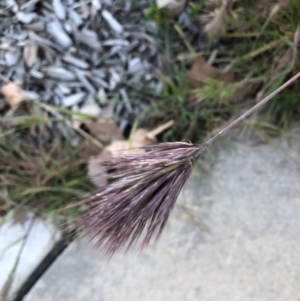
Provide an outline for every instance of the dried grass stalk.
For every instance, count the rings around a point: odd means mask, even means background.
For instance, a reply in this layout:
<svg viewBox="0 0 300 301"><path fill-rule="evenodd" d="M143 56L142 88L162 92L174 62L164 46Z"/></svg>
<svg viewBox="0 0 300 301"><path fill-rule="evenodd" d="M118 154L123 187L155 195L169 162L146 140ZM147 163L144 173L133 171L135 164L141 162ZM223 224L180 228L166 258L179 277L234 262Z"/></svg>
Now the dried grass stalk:
<svg viewBox="0 0 300 301"><path fill-rule="evenodd" d="M144 147L145 153L105 158L101 161L101 165L106 171L107 176L103 185L89 196L76 204L84 207L83 215L76 225L76 228L84 228L84 234L97 241L98 246L102 247L107 254L111 256L120 249L124 247L128 250L138 242L141 250L150 244L151 240L157 241L163 231L177 198L193 169L200 155L206 148L210 144L226 132L259 108L300 76L300 72L264 99L258 103L203 144L199 145L181 142L161 143Z"/></svg>
<svg viewBox="0 0 300 301"><path fill-rule="evenodd" d="M161 143L144 147L145 153L102 159L101 164L106 170L107 177L106 182L95 193L78 203L88 205L76 227L84 226L84 233L97 240L107 253L112 255L119 249L124 246L128 249L141 238L140 247L142 249L147 246L153 237L156 242L162 232L178 196L195 165L201 153L205 149L205 145L197 145L180 142L173 143Z"/></svg>

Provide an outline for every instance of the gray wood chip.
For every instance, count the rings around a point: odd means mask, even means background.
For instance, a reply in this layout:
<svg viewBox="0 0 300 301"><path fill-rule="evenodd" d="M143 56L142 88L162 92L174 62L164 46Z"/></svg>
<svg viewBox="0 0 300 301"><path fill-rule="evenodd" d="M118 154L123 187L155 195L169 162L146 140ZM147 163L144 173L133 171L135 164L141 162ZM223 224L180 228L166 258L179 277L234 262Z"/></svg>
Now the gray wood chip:
<svg viewBox="0 0 300 301"><path fill-rule="evenodd" d="M37 14L33 13L18 12L16 15L18 21L23 22L21 23L27 24L31 23L37 16Z"/></svg>
<svg viewBox="0 0 300 301"><path fill-rule="evenodd" d="M71 81L75 80L76 77L73 72L67 70L62 67L52 66L48 66L50 67L46 67L42 68L42 72L46 73L44 74L50 77L58 80Z"/></svg>
<svg viewBox="0 0 300 301"><path fill-rule="evenodd" d="M32 68L29 72L30 75L34 78L38 79L42 79L44 76L45 75L41 72L37 70L33 69Z"/></svg>
<svg viewBox="0 0 300 301"><path fill-rule="evenodd" d="M103 10L102 13L103 18L104 18L113 30L117 33L121 33L123 32L123 28L121 24L117 21L109 11L105 10Z"/></svg>
<svg viewBox="0 0 300 301"><path fill-rule="evenodd" d="M71 89L68 85L64 84L61 84L61 83L57 85L64 95L70 94L71 93Z"/></svg>
<svg viewBox="0 0 300 301"><path fill-rule="evenodd" d="M98 11L101 9L102 5L101 6L101 1L99 0L92 0L91 3L92 1L92 6Z"/></svg>
<svg viewBox="0 0 300 301"><path fill-rule="evenodd" d="M45 28L45 24L42 21L38 20L35 22L33 22L29 24L26 24L26 28L30 30L37 31L35 32L40 31L41 31Z"/></svg>
<svg viewBox="0 0 300 301"><path fill-rule="evenodd" d="M53 9L57 17L62 20L65 20L66 16L66 10L64 6L61 1L62 0L54 0L52 1Z"/></svg>
<svg viewBox="0 0 300 301"><path fill-rule="evenodd" d="M9 80L21 83L26 83L26 89L40 92L39 100L81 111L88 94L93 98L97 95L104 113L105 107L113 107L110 111L117 115L122 121L121 127L125 128L128 123L127 118L143 110L143 103L136 105L131 105L129 99L138 97L136 90L145 88L145 84L150 87L159 88L159 82L154 73L157 56L157 39L154 35L156 28L143 19L145 9L152 0L141 0L134 4L127 1L117 0L36 0L21 1L13 0L0 0L0 22L1 26L0 45L0 73L6 76ZM97 107L95 102L87 107ZM114 107L114 101L120 104Z"/></svg>
<svg viewBox="0 0 300 301"><path fill-rule="evenodd" d="M86 93L80 92L66 97L63 97L61 100L63 106L65 107L69 107L77 104L81 102L86 97Z"/></svg>
<svg viewBox="0 0 300 301"><path fill-rule="evenodd" d="M6 52L5 55L5 59L6 65L11 67L12 66L16 65L17 61L18 62L20 55L21 54L17 51L15 52Z"/></svg>
<svg viewBox="0 0 300 301"><path fill-rule="evenodd" d="M73 68L73 70L76 75L78 79L89 92L94 95L96 93L96 89L93 86L87 79L84 72L81 71L75 68Z"/></svg>
<svg viewBox="0 0 300 301"><path fill-rule="evenodd" d="M72 41L71 39L64 30L60 23L57 21L52 21L47 24L47 31L50 36L61 46L64 48L68 48L72 45Z"/></svg>
<svg viewBox="0 0 300 301"><path fill-rule="evenodd" d="M5 3L6 1L6 6L7 8L15 13L18 12L19 8L17 2L14 0L6 0Z"/></svg>
<svg viewBox="0 0 300 301"><path fill-rule="evenodd" d="M88 46L89 47L95 50L99 50L101 49L101 45L96 33L87 29L83 29L82 31L79 31L75 34L77 41Z"/></svg>
<svg viewBox="0 0 300 301"><path fill-rule="evenodd" d="M67 54L62 57L62 61L63 61L74 66L84 69L87 69L89 66L89 64L83 60L80 59L69 54Z"/></svg>
<svg viewBox="0 0 300 301"><path fill-rule="evenodd" d="M143 66L140 58L139 57L135 57L137 58L134 58L129 61L128 68L128 72L132 73L136 73L141 71L143 70Z"/></svg>
<svg viewBox="0 0 300 301"><path fill-rule="evenodd" d="M78 27L83 24L83 20L79 14L74 10L70 8L69 10L68 8L68 15L70 19L76 26L77 27Z"/></svg>

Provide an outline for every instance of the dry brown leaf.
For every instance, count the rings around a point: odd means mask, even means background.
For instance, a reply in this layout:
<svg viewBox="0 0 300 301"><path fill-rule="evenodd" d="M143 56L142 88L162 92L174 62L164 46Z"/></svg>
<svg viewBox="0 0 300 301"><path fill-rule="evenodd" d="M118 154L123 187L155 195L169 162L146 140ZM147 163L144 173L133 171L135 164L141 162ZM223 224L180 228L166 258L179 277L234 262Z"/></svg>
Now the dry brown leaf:
<svg viewBox="0 0 300 301"><path fill-rule="evenodd" d="M233 71L229 71L225 73L220 73L222 72L218 69L207 64L207 63L203 57L204 56L198 56L191 69L187 73L190 84L195 88L200 88L204 86L205 85L203 81L204 79L209 78L221 81L228 82L233 82L234 78L234 74Z"/></svg>
<svg viewBox="0 0 300 301"><path fill-rule="evenodd" d="M101 160L102 156L101 155L99 156L90 158L88 166L88 175L92 182L96 187L99 187L107 184L107 178L105 169L101 164Z"/></svg>
<svg viewBox="0 0 300 301"><path fill-rule="evenodd" d="M105 158L113 156L116 157L122 155L137 154L145 152L143 149L131 149L145 146L150 144L154 141L149 142L145 139L147 134L143 133L144 130L137 130L135 135L133 136L134 140L133 139L131 143L129 140L119 140L113 141L110 145L105 148L99 156L90 158L88 166L88 175L92 182L96 187L99 187L106 184L107 179L106 172L104 168L101 164L101 160L105 157Z"/></svg>
<svg viewBox="0 0 300 301"><path fill-rule="evenodd" d="M131 154L136 154L146 152L142 147L151 145L156 142L156 136L158 135L174 124L173 120L170 121L150 131L141 128L136 130L132 132L129 139L125 141L115 141L105 148L104 151L109 153L113 156L117 156Z"/></svg>
<svg viewBox="0 0 300 301"><path fill-rule="evenodd" d="M166 7L168 10L171 17L174 17L178 15L184 8L186 1L187 0L156 0L156 1L158 8L161 8Z"/></svg>
<svg viewBox="0 0 300 301"><path fill-rule="evenodd" d="M114 156L132 154L143 153L144 151L142 147L150 145L156 142L156 136L161 133L174 124L173 120L170 121L150 131L141 128L133 131L130 136L128 140L121 140L123 141L118 140L114 141L102 151L105 153L108 153Z"/></svg>
<svg viewBox="0 0 300 301"><path fill-rule="evenodd" d="M102 152L99 156L90 158L88 166L88 174L91 180L96 187L100 187L101 185L105 185L107 179L105 169L101 165L101 159L104 157L111 157L109 156L117 157L122 155L141 154L145 152L145 151L142 147L148 146L156 142L156 136L168 128L173 125L174 121L170 121L162 125L151 131L144 129L138 129L131 133L129 140L116 140L111 142L108 146L104 148Z"/></svg>
<svg viewBox="0 0 300 301"><path fill-rule="evenodd" d="M114 141L102 151L106 154L110 154L113 156L127 155L132 154L137 154L142 153L146 150L140 148L153 144L156 140L156 138L152 139L148 137L148 131L144 129L138 129L131 135L130 139L122 141L118 140Z"/></svg>
<svg viewBox="0 0 300 301"><path fill-rule="evenodd" d="M108 144L113 141L116 140L123 140L124 138L121 131L113 121L107 120L98 121L92 121L84 122L84 124L90 131L93 136L98 140L104 144Z"/></svg>
<svg viewBox="0 0 300 301"><path fill-rule="evenodd" d="M24 96L22 94L22 90L19 86L14 83L8 83L2 87L0 91L3 96L4 96L5 100L10 107L14 107L24 100Z"/></svg>

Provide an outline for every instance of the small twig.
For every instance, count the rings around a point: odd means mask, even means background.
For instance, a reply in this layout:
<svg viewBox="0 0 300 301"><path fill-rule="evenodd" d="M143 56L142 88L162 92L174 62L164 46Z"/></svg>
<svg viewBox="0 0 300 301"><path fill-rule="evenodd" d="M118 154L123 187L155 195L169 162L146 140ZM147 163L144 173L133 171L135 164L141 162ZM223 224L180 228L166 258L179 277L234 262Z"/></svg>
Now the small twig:
<svg viewBox="0 0 300 301"><path fill-rule="evenodd" d="M43 103L36 99L31 99L34 103L53 115L61 121L68 125L71 128L76 131L80 134L85 138L100 148L103 148L103 144L99 141L84 131L75 124L56 111L51 107ZM13 83L7 78L1 74L0 75L0 79L1 79L6 83ZM16 84L21 90L22 91L24 91L20 85Z"/></svg>

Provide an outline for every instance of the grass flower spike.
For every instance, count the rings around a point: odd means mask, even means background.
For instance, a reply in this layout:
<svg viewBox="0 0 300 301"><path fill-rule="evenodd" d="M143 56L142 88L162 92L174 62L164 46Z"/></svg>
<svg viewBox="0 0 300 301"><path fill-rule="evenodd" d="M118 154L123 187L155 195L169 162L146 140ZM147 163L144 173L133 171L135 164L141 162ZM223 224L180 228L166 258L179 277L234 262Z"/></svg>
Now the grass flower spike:
<svg viewBox="0 0 300 301"><path fill-rule="evenodd" d="M85 234L95 238L108 254L113 254L124 246L128 249L141 238L140 245L141 249L149 244L152 238L156 241L162 232L178 196L201 153L205 149L205 145L200 146L187 143L176 142L172 143L162 143L145 147L146 153L105 159L101 160L101 165L106 169L107 175L106 184L93 194L79 203L88 205L76 227L84 226Z"/></svg>
<svg viewBox="0 0 300 301"><path fill-rule="evenodd" d="M124 246L128 250L134 245L139 243L141 249L149 245L152 239L156 242L163 230L180 192L192 171L201 153L215 140L240 122L267 102L299 77L300 72L288 81L220 131L202 145L180 142L160 143L144 147L145 153L105 158L99 163L106 172L107 177L103 185L86 198L75 204L84 207L83 215L76 225L76 228L84 228L84 234L97 241L99 246L103 248L107 254L112 255Z"/></svg>

